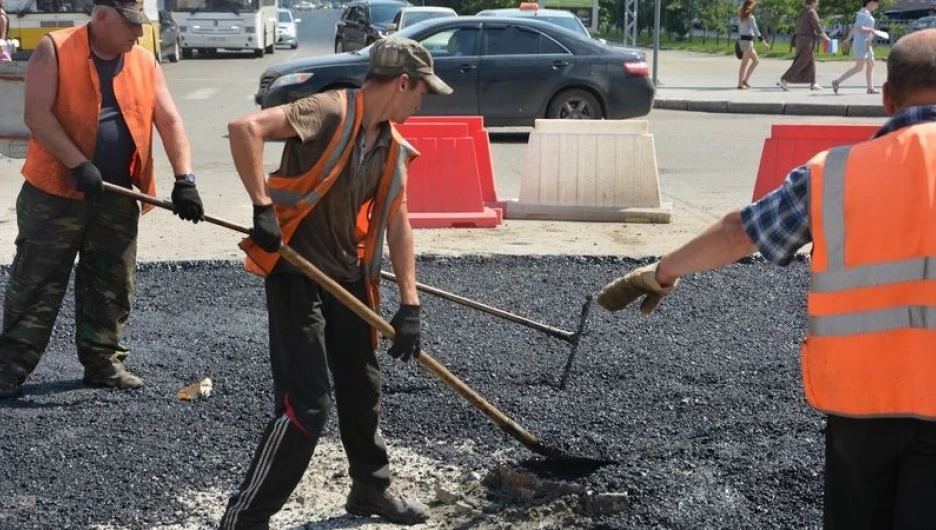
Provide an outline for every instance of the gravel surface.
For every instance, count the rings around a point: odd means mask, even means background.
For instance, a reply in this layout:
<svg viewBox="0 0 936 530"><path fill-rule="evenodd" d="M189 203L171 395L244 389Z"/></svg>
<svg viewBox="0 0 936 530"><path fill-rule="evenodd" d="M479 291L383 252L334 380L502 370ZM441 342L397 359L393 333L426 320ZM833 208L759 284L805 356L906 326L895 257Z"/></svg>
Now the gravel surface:
<svg viewBox="0 0 936 530"><path fill-rule="evenodd" d="M548 445L581 456L610 458L618 462L598 468L542 461L417 365L401 365L382 355L385 370L383 431L391 446L397 488L431 504L434 520L424 528L494 528L763 529L816 528L820 527L824 420L804 402L799 379L799 344L805 325L804 300L809 268L803 260L783 269L754 260L688 278L649 318L634 310L611 314L597 307L592 310L567 389L557 388L571 346L536 331L423 294L423 347L492 403ZM69 293L45 358L25 386L25 398L0 403L0 529L208 529L218 521L229 491L241 481L261 431L272 412L262 281L229 262L143 264L126 341L133 348L128 365L147 382L139 393L83 389L73 345L73 307ZM589 257L423 257L418 262L419 281L573 332L585 296L642 261ZM274 526L297 529L371 527L341 510L349 481L333 418L305 480ZM541 491L523 493L492 485L493 469L514 471L548 481ZM207 376L214 381L214 395L191 403L177 400L175 391ZM627 507L605 511L583 507L584 497L626 492ZM389 319L397 304L396 289L384 283L384 316ZM580 489L566 495L556 484L570 484ZM9 270L0 268L0 288L6 285Z"/></svg>

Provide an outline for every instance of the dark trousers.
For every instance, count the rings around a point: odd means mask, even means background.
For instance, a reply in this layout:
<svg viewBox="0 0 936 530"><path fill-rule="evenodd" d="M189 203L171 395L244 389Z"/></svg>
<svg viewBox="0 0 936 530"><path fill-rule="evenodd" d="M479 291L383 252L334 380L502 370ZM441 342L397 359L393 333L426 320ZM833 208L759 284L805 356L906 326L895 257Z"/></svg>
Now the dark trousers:
<svg viewBox="0 0 936 530"><path fill-rule="evenodd" d="M93 368L120 359L119 336L129 315L131 300L134 291L139 207L136 201L119 195L104 193L87 200L73 200L45 193L27 182L23 186L16 203L18 230L15 255L3 305L3 329L0 335L0 370L18 376L21 382L34 370L47 346L66 291L76 255L79 259L75 279L75 337L79 359L86 367Z"/></svg>
<svg viewBox="0 0 936 530"><path fill-rule="evenodd" d="M936 530L936 422L902 418L888 419L855 419L829 415L826 432L826 470L824 524L824 530Z"/></svg>
<svg viewBox="0 0 936 530"><path fill-rule="evenodd" d="M370 326L310 279L296 273L281 273L267 276L266 287L270 334L270 357L275 393L275 418L267 425L245 479L231 498L221 524L223 530L243 529L267 530L269 518L281 508L298 484L312 457L318 439L326 423L332 402L328 373L332 375L341 439L349 460L349 475L355 483L382 488L390 486L389 465L386 447L378 429L380 405L381 373L371 341ZM342 285L355 296L366 303L365 282L361 281Z"/></svg>

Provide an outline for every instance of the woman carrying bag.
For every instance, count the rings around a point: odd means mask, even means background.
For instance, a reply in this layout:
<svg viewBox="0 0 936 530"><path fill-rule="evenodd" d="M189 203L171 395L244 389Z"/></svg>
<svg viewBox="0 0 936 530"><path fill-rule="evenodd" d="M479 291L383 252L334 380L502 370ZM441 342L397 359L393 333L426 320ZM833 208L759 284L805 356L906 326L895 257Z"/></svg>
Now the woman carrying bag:
<svg viewBox="0 0 936 530"><path fill-rule="evenodd" d="M856 60L855 65L831 83L834 93L838 94L841 83L853 75L865 70L867 89L867 94L876 94L880 92L873 86L874 53L872 45L875 36L874 32L875 20L872 14L878 7L878 0L863 0L863 6L857 14L855 22L848 37L853 39L852 52Z"/></svg>
<svg viewBox="0 0 936 530"><path fill-rule="evenodd" d="M756 0L744 0L739 10L739 23L738 27L739 37L737 44L741 51L741 63L738 76L738 90L750 88L748 80L759 63L759 58L753 43L756 36L769 51L770 47L759 31L753 12L756 5Z"/></svg>

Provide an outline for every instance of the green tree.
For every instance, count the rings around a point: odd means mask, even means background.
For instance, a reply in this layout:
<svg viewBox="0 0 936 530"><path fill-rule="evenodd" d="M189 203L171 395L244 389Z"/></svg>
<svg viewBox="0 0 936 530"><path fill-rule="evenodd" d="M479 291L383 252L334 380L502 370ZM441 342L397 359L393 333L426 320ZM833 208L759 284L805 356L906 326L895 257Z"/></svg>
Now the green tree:
<svg viewBox="0 0 936 530"><path fill-rule="evenodd" d="M714 32L716 37L716 42L718 42L721 34L729 34L731 30L730 25L730 21L736 10L733 0L698 0L698 15L700 24L703 30L703 43L705 42L708 32Z"/></svg>

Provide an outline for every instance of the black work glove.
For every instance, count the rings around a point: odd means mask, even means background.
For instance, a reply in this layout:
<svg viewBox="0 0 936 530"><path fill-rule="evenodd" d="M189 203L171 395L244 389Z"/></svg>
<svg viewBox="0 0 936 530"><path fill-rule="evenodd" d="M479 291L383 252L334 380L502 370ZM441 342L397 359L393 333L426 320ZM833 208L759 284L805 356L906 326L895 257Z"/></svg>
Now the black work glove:
<svg viewBox="0 0 936 530"><path fill-rule="evenodd" d="M273 203L268 205L253 205L253 227L249 232L251 239L266 252L275 253L280 248L282 240L282 234L276 216Z"/></svg>
<svg viewBox="0 0 936 530"><path fill-rule="evenodd" d="M89 195L93 195L102 192L104 189L102 175L96 166L90 161L86 160L70 170L74 185L76 189Z"/></svg>
<svg viewBox="0 0 936 530"><path fill-rule="evenodd" d="M402 304L390 323L396 333L388 352L390 356L396 359L402 358L402 362L407 362L411 358L418 359L421 352L420 327L420 306Z"/></svg>
<svg viewBox="0 0 936 530"><path fill-rule="evenodd" d="M198 192L194 183L183 179L177 179L171 195L172 207L173 212L182 219L196 223L201 220L204 214L203 206Z"/></svg>

